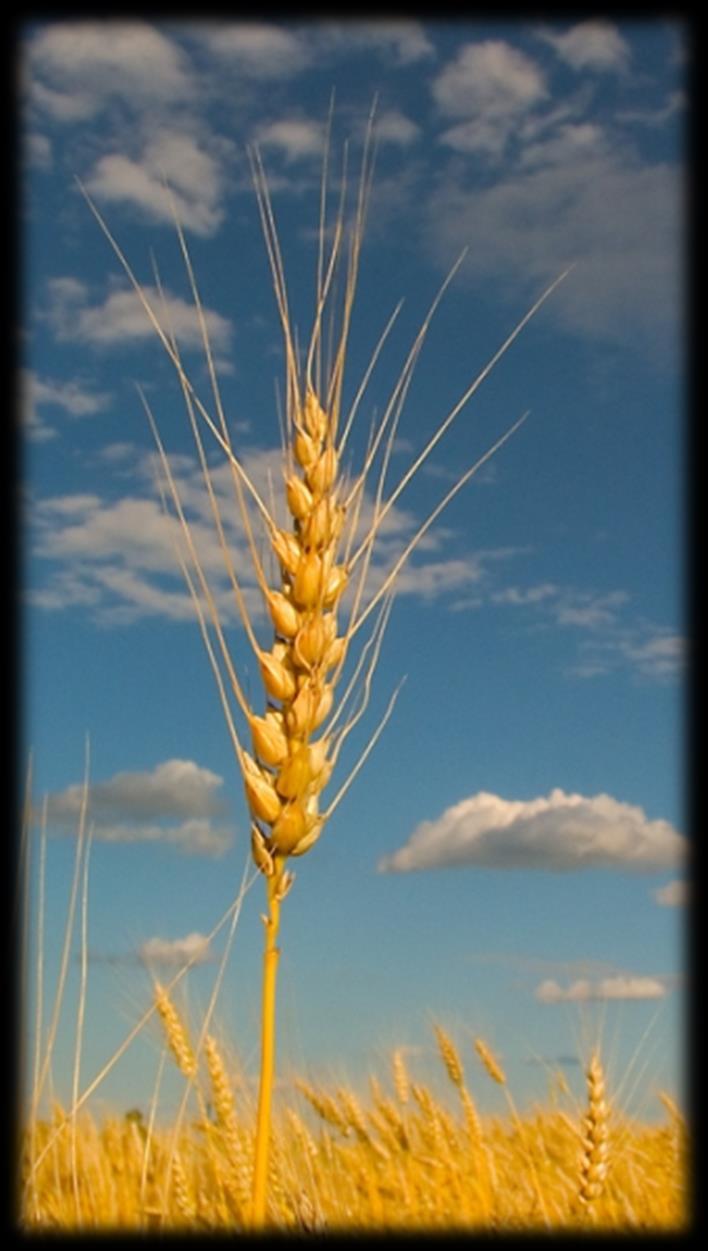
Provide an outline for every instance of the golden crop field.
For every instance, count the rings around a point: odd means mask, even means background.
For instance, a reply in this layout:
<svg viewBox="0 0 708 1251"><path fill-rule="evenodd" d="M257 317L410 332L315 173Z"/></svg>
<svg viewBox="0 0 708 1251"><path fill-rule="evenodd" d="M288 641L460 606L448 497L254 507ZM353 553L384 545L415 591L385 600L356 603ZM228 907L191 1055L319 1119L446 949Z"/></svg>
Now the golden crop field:
<svg viewBox="0 0 708 1251"><path fill-rule="evenodd" d="M485 1230L493 1232L579 1230L636 1232L682 1230L688 1220L686 1123L675 1103L663 1093L664 1119L652 1125L631 1121L615 1108L597 1055L588 1064L586 1107L575 1106L561 1072L555 1075L552 1103L520 1118L500 1067L481 1039L473 1069L467 1077L459 1050L440 1027L435 1028L440 1058L450 1082L451 1103L417 1082L400 1049L392 1054L389 1073L371 1078L366 1098L347 1087L299 1081L274 1116L268 1179L267 1227L285 1232ZM23 1134L21 1223L29 1230L248 1230L255 1133L252 1099L237 1071L231 1071L216 1040L207 1034L199 1063L175 1006L163 996L161 1014L172 1059L192 1088L188 1113L180 1125L157 1128L152 1117L137 1110L98 1122L86 1113L72 1121L57 1104L50 1120L37 1120ZM510 1112L504 1117L479 1115L474 1098L482 1083L491 1079L505 1087Z"/></svg>

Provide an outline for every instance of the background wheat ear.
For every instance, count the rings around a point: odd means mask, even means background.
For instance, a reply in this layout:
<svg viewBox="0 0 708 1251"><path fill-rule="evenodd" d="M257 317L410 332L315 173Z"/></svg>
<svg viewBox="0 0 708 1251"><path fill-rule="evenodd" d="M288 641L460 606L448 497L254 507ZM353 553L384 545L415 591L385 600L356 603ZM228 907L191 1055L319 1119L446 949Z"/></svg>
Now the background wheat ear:
<svg viewBox="0 0 708 1251"><path fill-rule="evenodd" d="M599 1054L593 1052L586 1072L587 1090L587 1106L583 1124L583 1148L580 1167L580 1180L578 1192L578 1202L588 1212L604 1191L607 1178L609 1157L608 1146L608 1121L609 1111L605 1096L605 1078Z"/></svg>

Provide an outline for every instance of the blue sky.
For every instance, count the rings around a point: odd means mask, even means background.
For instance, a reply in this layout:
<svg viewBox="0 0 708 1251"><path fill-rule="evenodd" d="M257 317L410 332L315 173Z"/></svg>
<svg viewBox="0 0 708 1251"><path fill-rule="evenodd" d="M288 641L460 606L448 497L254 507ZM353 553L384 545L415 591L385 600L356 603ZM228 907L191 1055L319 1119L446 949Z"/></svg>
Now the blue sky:
<svg viewBox="0 0 708 1251"><path fill-rule="evenodd" d="M452 482L529 409L529 419L456 497L403 570L366 715L340 759L341 785L403 676L407 678L382 737L310 855L302 858L284 911L279 1040L281 1073L318 1066L357 1080L402 1045L420 1073L434 1072L433 1018L450 1030L474 1072L470 1038L481 1034L501 1055L518 1101L546 1096L545 1066L564 1065L578 1094L586 1049L600 1033L624 1102L652 1116L652 1089L681 1090L686 827L683 788L683 676L688 644L683 617L683 153L688 49L680 22L548 22L317 22L306 26L128 22L26 25L22 42L24 290L22 413L24 444L23 731L37 809L47 796L46 984L54 985L73 866L86 734L90 734L89 990L82 1076L95 1073L150 1002L147 966L165 981L210 932L237 892L248 854L248 824L234 752L154 479L154 443L135 384L143 388L172 461L250 698L258 699L257 678L209 524L181 390L148 321L75 182L80 177L144 285L155 293L154 255L168 311L196 389L208 405L209 381L161 170L170 184L198 279L235 448L263 491L278 465L278 389L283 383L283 348L246 151L257 143L268 175L294 318L304 338L312 315L324 130L334 88L331 181L337 183L345 140L351 180L359 169L367 114L377 95L377 155L345 383L347 405L394 307L405 300L366 391L350 446L355 465L432 300L462 248L469 249L433 320L405 404L390 467L392 486L544 288L571 263L575 266L491 372L392 509L372 569L373 586ZM247 1067L256 1062L261 881L246 895L216 1017ZM146 1102L152 1088L160 1041L148 1029L97 1092L118 1107ZM73 960L53 1074L60 1093L69 1089L78 966ZM189 1004L205 1005L225 940L220 932L189 974ZM222 502L230 487L218 446L208 449ZM242 534L230 523L237 560L248 558ZM256 615L256 583L243 576ZM256 629L270 645L262 611Z"/></svg>

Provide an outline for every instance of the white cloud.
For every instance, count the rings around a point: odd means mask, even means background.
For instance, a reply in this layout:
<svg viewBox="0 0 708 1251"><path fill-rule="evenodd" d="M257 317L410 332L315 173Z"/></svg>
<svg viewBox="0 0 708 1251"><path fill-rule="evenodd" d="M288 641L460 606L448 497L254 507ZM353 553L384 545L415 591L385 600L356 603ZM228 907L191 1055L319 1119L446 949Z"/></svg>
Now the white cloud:
<svg viewBox="0 0 708 1251"><path fill-rule="evenodd" d="M445 66L432 82L432 94L443 115L465 119L463 123L446 132L442 137L447 145L463 151L501 152L509 136L525 113L546 97L547 91L542 71L530 58L507 43L497 40L464 44L454 59Z"/></svg>
<svg viewBox="0 0 708 1251"><path fill-rule="evenodd" d="M96 199L134 204L148 213L152 219L174 225L174 213L185 229L204 237L214 235L223 220L223 182L217 156L208 150L208 142L181 132L161 127L146 143L139 161L121 153L105 153L96 163L86 179L87 189Z"/></svg>
<svg viewBox="0 0 708 1251"><path fill-rule="evenodd" d="M378 53L384 57L391 58L400 66L412 64L433 57L436 51L420 22L409 19L365 21L349 19L343 22L324 22L310 28L319 52L326 56L328 52L342 52L348 55L361 51Z"/></svg>
<svg viewBox="0 0 708 1251"><path fill-rule="evenodd" d="M457 152L487 154L493 156L500 156L506 145L511 130L505 119L502 123L493 116L483 116L474 120L465 122L450 128L441 135L441 142Z"/></svg>
<svg viewBox="0 0 708 1251"><path fill-rule="evenodd" d="M648 820L642 809L601 794L590 798L556 789L547 796L527 801L510 801L484 791L463 800L444 811L438 819L420 822L404 846L382 859L378 870L396 872L464 865L492 868L531 868L556 871L601 867L641 870L672 865L681 861L685 853L685 839L666 820Z"/></svg>
<svg viewBox="0 0 708 1251"><path fill-rule="evenodd" d="M93 390L85 384L77 380L63 382L41 377L35 372L30 370L22 370L20 382L22 402L22 419L28 425L30 436L39 421L38 409L49 407L62 410L73 417L91 416L106 409L111 399L109 394Z"/></svg>
<svg viewBox="0 0 708 1251"><path fill-rule="evenodd" d="M555 33L549 29L538 29L536 34L552 46L560 58L575 70L620 71L627 67L631 56L629 46L616 27L611 22L600 20L589 20L577 24L562 34Z"/></svg>
<svg viewBox="0 0 708 1251"><path fill-rule="evenodd" d="M90 784L88 790L88 818L97 841L135 843L158 841L176 846L185 854L221 855L231 843L230 832L213 824L213 819L224 813L225 807L219 793L224 781L221 777L189 760L172 759L159 764L151 771L117 773L107 781ZM47 796L47 814L49 823L68 832L75 832L82 806L84 786L78 783Z"/></svg>
<svg viewBox="0 0 708 1251"><path fill-rule="evenodd" d="M594 630L589 638L583 640L580 646L582 660L570 670L575 676L586 677L609 673L620 667L629 667L639 679L655 681L670 681L680 677L686 665L689 649L689 640L671 629L658 627L643 621L620 625L610 621L606 630Z"/></svg>
<svg viewBox="0 0 708 1251"><path fill-rule="evenodd" d="M582 1002L596 1000L642 1000L663 998L667 993L667 988L661 980L650 977L620 975L601 979L593 982L587 979L579 979L563 989L554 979L547 979L538 986L534 996L542 1003L573 1002Z"/></svg>
<svg viewBox="0 0 708 1251"><path fill-rule="evenodd" d="M619 590L601 595L591 592L567 591L559 596L552 608L557 624L564 626L573 626L591 630L610 625L616 620L616 608L628 602L630 596L625 592Z"/></svg>
<svg viewBox="0 0 708 1251"><path fill-rule="evenodd" d="M561 165L567 162L585 159L589 156L595 156L606 149L605 135L601 127L594 122L572 123L568 122L557 127L555 133L538 142L527 144L522 150L520 158L521 165L527 167L538 167L544 165Z"/></svg>
<svg viewBox="0 0 708 1251"><path fill-rule="evenodd" d="M219 21L207 24L197 23L189 32L204 42L215 55L246 76L256 79L267 79L289 78L307 67L314 58L314 49L307 35L291 29L264 23L227 23Z"/></svg>
<svg viewBox="0 0 708 1251"><path fill-rule="evenodd" d="M325 128L323 123L300 118L284 118L278 121L263 124L256 128L254 139L261 147L275 149L281 152L288 162L310 157L322 157L325 138Z"/></svg>
<svg viewBox="0 0 708 1251"><path fill-rule="evenodd" d="M57 121L71 122L93 118L114 98L137 110L191 99L195 88L184 55L172 41L149 24L139 21L108 21L50 22L31 40L27 53L32 99Z"/></svg>
<svg viewBox="0 0 708 1251"><path fill-rule="evenodd" d="M105 445L96 454L96 458L101 462L107 464L115 464L130 461L134 458L136 450L134 444L127 442L121 442L120 441Z"/></svg>
<svg viewBox="0 0 708 1251"><path fill-rule="evenodd" d="M667 97L664 105L654 108L621 109L616 112L615 118L618 122L643 125L654 127L663 125L677 114L687 107L687 96L683 90L677 90L670 93Z"/></svg>
<svg viewBox="0 0 708 1251"><path fill-rule="evenodd" d="M48 610L92 605L95 619L105 624L128 624L150 615L177 621L195 621L196 611L178 563L174 544L185 550L178 520L164 513L158 499L129 496L111 502L88 496L52 497L36 502L32 516L34 553L52 564L43 586L34 590L31 602ZM208 515L208 498L194 470L186 479L175 469L189 516L193 542L202 567L210 583L221 621L226 625L237 620L234 598L224 567L223 557L215 527ZM226 520L225 529L234 563L239 572L250 569L241 530ZM253 618L263 611L253 574L247 571L244 591Z"/></svg>
<svg viewBox="0 0 708 1251"><path fill-rule="evenodd" d="M558 595L559 587L552 583L544 583L522 588L512 586L491 594L490 598L493 603L516 605L526 605L540 603Z"/></svg>
<svg viewBox="0 0 708 1251"><path fill-rule="evenodd" d="M376 135L379 142L399 145L405 147L415 141L420 136L420 127L400 111L396 109L389 109L382 113L376 120Z"/></svg>
<svg viewBox="0 0 708 1251"><path fill-rule="evenodd" d="M683 636L669 632L660 632L643 641L628 641L622 645L622 650L627 659L635 666L640 674L654 678L671 677L679 673L685 664L688 652L688 640Z"/></svg>
<svg viewBox="0 0 708 1251"><path fill-rule="evenodd" d="M183 938L168 940L156 937L145 941L138 949L138 957L148 964L157 964L181 966L190 961L195 965L209 962L215 959L207 937L197 932L192 932Z"/></svg>
<svg viewBox="0 0 708 1251"><path fill-rule="evenodd" d="M667 883L662 887L657 889L652 892L654 900L661 906L674 907L681 907L687 904L689 893L688 883L685 880L677 879Z"/></svg>
<svg viewBox="0 0 708 1251"><path fill-rule="evenodd" d="M28 135L25 140L25 158L29 164L39 169L49 169L52 164L52 151L50 139L45 135L35 132Z"/></svg>
<svg viewBox="0 0 708 1251"><path fill-rule="evenodd" d="M155 339L155 331L135 291L130 287L114 287L102 303L91 304L88 289L70 278L53 279L47 284L48 298L46 311L42 314L49 322L58 340L82 342L103 346L112 346L144 339ZM143 291L157 318L167 331L175 333L181 349L202 348L202 331L195 306L181 297L171 295L168 290L145 285ZM233 325L228 319L208 308L203 309L212 348L221 351L229 350Z"/></svg>
<svg viewBox="0 0 708 1251"><path fill-rule="evenodd" d="M664 346L675 347L681 319L681 286L682 184L674 166L641 164L630 152L604 150L596 134L589 154L578 142L579 132L565 130L530 149L535 163L520 164L489 184L471 184L452 168L426 201L427 239L445 268L465 245L473 244L462 277L470 282L487 275L504 287L533 281L535 290L573 261L576 267L554 294L543 313L577 335L640 345L655 356ZM496 143L496 134L483 118L473 135L474 141ZM562 162L545 160L559 144L567 149Z"/></svg>
<svg viewBox="0 0 708 1251"><path fill-rule="evenodd" d="M189 760L171 759L158 765L150 772L120 772L106 782L94 783L89 788L89 805L92 817L103 821L118 817L138 820L156 816L197 817L221 812L223 805L216 794L223 784L223 778ZM51 819L67 818L74 819L80 811L84 784L77 783L49 797L48 814Z"/></svg>

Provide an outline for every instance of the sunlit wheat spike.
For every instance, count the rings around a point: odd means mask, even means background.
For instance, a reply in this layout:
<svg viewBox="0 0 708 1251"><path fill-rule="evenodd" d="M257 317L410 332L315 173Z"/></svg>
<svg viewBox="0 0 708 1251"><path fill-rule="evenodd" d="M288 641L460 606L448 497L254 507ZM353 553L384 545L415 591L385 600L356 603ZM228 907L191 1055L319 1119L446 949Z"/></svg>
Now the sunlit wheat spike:
<svg viewBox="0 0 708 1251"><path fill-rule="evenodd" d="M172 1187L177 1208L182 1216L191 1223L196 1215L196 1205L192 1188L187 1178L180 1154L176 1152L172 1162Z"/></svg>
<svg viewBox="0 0 708 1251"><path fill-rule="evenodd" d="M672 1120L680 1129L685 1129L686 1123L685 1118L680 1108L675 1100L666 1091L658 1091L657 1096Z"/></svg>
<svg viewBox="0 0 708 1251"><path fill-rule="evenodd" d="M460 1087L460 1094L467 1127L469 1135L472 1141L481 1142L483 1137L481 1122L479 1116L474 1100L465 1086Z"/></svg>
<svg viewBox="0 0 708 1251"><path fill-rule="evenodd" d="M196 1076L197 1068L196 1059L183 1023L173 1003L164 987L157 981L154 988L154 999L158 1014L162 1022L169 1047L182 1073L189 1078Z"/></svg>
<svg viewBox="0 0 708 1251"><path fill-rule="evenodd" d="M366 1125L364 1113L358 1100L353 1092L340 1087L336 1092L339 1105L348 1124L354 1131L360 1141L369 1143L371 1137Z"/></svg>
<svg viewBox="0 0 708 1251"><path fill-rule="evenodd" d="M608 1171L608 1108L605 1098L605 1086L603 1069L599 1056L595 1053L591 1058L586 1075L588 1097L586 1113L583 1123L583 1152L581 1162L578 1198L585 1207L597 1200L604 1190Z"/></svg>
<svg viewBox="0 0 708 1251"><path fill-rule="evenodd" d="M486 1071L491 1079L501 1085L506 1085L506 1077L502 1068L494 1054L484 1041L480 1038L476 1038L474 1043L475 1049Z"/></svg>
<svg viewBox="0 0 708 1251"><path fill-rule="evenodd" d="M318 1091L303 1080L298 1080L295 1084L297 1088L323 1120L344 1133L348 1131L348 1119L341 1112L335 1100L324 1092Z"/></svg>
<svg viewBox="0 0 708 1251"><path fill-rule="evenodd" d="M393 1051L392 1064L394 1084L396 1095L400 1103L405 1105L408 1101L410 1093L410 1081L403 1054L401 1047Z"/></svg>
<svg viewBox="0 0 708 1251"><path fill-rule="evenodd" d="M433 1026L441 1058L451 1082L460 1089L464 1085L464 1072L459 1053L449 1036L438 1024Z"/></svg>
<svg viewBox="0 0 708 1251"><path fill-rule="evenodd" d="M214 1105L219 1125L233 1141L237 1141L234 1095L216 1040L208 1034L204 1041L204 1049L214 1100Z"/></svg>

